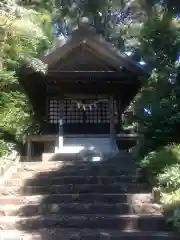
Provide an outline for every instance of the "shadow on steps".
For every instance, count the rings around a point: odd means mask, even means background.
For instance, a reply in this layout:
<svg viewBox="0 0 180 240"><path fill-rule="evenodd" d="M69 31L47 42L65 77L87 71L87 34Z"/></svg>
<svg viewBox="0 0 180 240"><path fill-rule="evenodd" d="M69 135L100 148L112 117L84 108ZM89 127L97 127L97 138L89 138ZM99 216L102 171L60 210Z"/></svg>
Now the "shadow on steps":
<svg viewBox="0 0 180 240"><path fill-rule="evenodd" d="M119 239L143 239L149 235L149 240L155 239L158 235L158 231L167 231L168 229L161 215L152 216L142 215L137 215L132 206L132 196L137 193L148 191L147 186L138 183L138 172L131 156L127 154L119 157L117 156L106 161L97 163L76 161L56 163L58 162L36 163L20 168L14 178L28 177L28 175L36 173L33 177L27 179L23 186L18 192L19 196L12 198L12 204L17 206L17 210L8 214L22 217L15 224L10 221L3 222L3 229L15 230L15 228L29 233L36 232L41 239L53 240L58 239L98 239ZM156 238L161 240L162 238ZM138 233L134 232L141 231Z"/></svg>

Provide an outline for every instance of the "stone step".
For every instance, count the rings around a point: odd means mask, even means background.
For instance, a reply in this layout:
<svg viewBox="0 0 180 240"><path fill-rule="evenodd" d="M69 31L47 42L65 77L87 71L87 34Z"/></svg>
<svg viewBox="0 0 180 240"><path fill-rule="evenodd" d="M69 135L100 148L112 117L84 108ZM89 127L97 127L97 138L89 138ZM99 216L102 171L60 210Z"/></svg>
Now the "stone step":
<svg viewBox="0 0 180 240"><path fill-rule="evenodd" d="M57 173L66 172L77 172L85 171L94 172L92 171L99 172L97 173L103 172L107 173L108 171L108 170L113 172L114 174L114 171L117 171L121 173L137 173L141 170L132 168L118 167L105 165L99 166L99 165L97 166L67 166L59 168L49 168L47 167L35 169L31 168L23 168L17 169L18 174L19 173L26 172L43 172L47 173L52 172L59 172ZM66 175L68 175L67 173Z"/></svg>
<svg viewBox="0 0 180 240"><path fill-rule="evenodd" d="M52 214L110 214L108 215L117 214L127 214L131 213L136 214L161 214L162 210L160 205L155 204L145 203L142 206L134 204L136 205L131 206L127 203L119 203L113 204L105 203L101 202L101 203L72 203L50 204L40 204L18 205L1 205L0 208L0 216L24 216L22 217L34 216L38 215L49 216Z"/></svg>
<svg viewBox="0 0 180 240"><path fill-rule="evenodd" d="M113 160L115 159L111 159L107 161L94 162L90 161L67 161L41 162L33 162L19 163L17 166L18 169L34 170L37 169L47 169L52 168L52 169L71 166L79 167L107 167L111 166L114 167L118 166L119 167L126 168L130 167L135 168L136 166L137 165L130 160L128 159L116 159L116 161Z"/></svg>
<svg viewBox="0 0 180 240"><path fill-rule="evenodd" d="M166 232L138 231L121 231L102 229L92 230L94 229L70 229L54 228L52 229L42 229L36 232L32 232L30 233L13 230L11 230L7 231L3 230L0 232L0 239L5 240L93 240L110 240L108 239L115 240L145 240L143 239L150 240L179 240L179 236L170 232Z"/></svg>
<svg viewBox="0 0 180 240"><path fill-rule="evenodd" d="M19 196L1 196L0 199L0 205L4 205L7 204L11 205L32 204L45 204L58 203L56 204L63 203L75 203L73 202L82 203L101 203L101 202L114 204L117 203L125 203L129 202L133 198L133 194L124 194L126 193L120 194L102 194L98 193L94 194L90 193L85 193L87 194L59 194L49 195ZM148 196L149 198L149 194L141 194L144 196Z"/></svg>
<svg viewBox="0 0 180 240"><path fill-rule="evenodd" d="M134 175L130 176L123 175L121 176L89 176L85 178L86 177L80 176L75 176L53 177L43 176L39 178L38 179L38 185L41 186L48 184L54 185L73 184L82 184L80 183L87 184L105 184L120 183L118 182L125 183L130 183L137 182L139 179L139 177ZM19 186L23 185L30 186L37 186L36 179L25 179L13 178L11 179L7 179L3 184L3 186Z"/></svg>
<svg viewBox="0 0 180 240"><path fill-rule="evenodd" d="M115 170L113 173L113 171L108 173L107 171L101 172L83 171L75 172L77 171L71 172L60 172L56 171L48 172L35 172L37 171L31 172L22 172L20 173L16 172L11 175L11 179L22 180L33 178L40 179L48 178L65 177L67 176L72 177L95 177L102 176L111 177L116 176L125 177L123 176L130 178L133 176L134 177L141 178L141 175L139 174L134 173L130 173L122 171Z"/></svg>
<svg viewBox="0 0 180 240"><path fill-rule="evenodd" d="M4 217L0 218L0 228L6 230L22 230L26 231L35 230L43 228L59 227L62 228L89 228L94 229L103 228L107 229L130 230L153 231L159 231L168 230L168 225L167 227L163 216L141 215L99 215L95 214L91 215L61 215L62 216L57 215L53 215L50 217L39 216L26 218L24 217L18 218L20 217Z"/></svg>
<svg viewBox="0 0 180 240"><path fill-rule="evenodd" d="M143 192L148 194L149 190L146 184L130 183L125 184L121 183L109 184L81 184L73 185L75 184L57 185L50 185L50 184L42 186L38 186L38 180L37 182L37 186L25 186L21 188L17 187L0 187L0 194L3 195L22 195L24 196L29 195L60 194L69 194L73 193L77 194L90 193L143 193Z"/></svg>
<svg viewBox="0 0 180 240"><path fill-rule="evenodd" d="M131 213L131 209L127 203L117 204L106 204L102 203L87 204L79 203L71 203L67 204L65 203L59 204L37 205L39 204L29 205L12 206L6 205L1 205L0 208L0 215L3 216L33 216L38 215L49 216L52 214L105 214L126 214Z"/></svg>
<svg viewBox="0 0 180 240"><path fill-rule="evenodd" d="M42 168L40 169L53 168L57 168L67 166L76 166L80 167L85 166L115 166L113 167L118 166L126 167L126 165L125 163L128 163L128 166L136 166L132 161L128 159L129 161L127 162L127 159L116 159L116 161L115 162L114 158L109 160L96 162L90 161L61 161L39 162L25 162L20 163L17 165L18 169L25 169L23 168L30 169L35 169Z"/></svg>
<svg viewBox="0 0 180 240"><path fill-rule="evenodd" d="M66 176L110 176L127 175L125 176L139 175L138 170L125 169L121 168L109 167L103 168L105 167L100 168L100 167L87 168L83 167L83 168L74 167L70 166L71 167L66 167L61 169L57 169L51 170L53 169L41 170L31 170L27 171L22 169L11 175L14 179L15 178L34 177L32 176L37 177L39 178L45 176L53 177Z"/></svg>

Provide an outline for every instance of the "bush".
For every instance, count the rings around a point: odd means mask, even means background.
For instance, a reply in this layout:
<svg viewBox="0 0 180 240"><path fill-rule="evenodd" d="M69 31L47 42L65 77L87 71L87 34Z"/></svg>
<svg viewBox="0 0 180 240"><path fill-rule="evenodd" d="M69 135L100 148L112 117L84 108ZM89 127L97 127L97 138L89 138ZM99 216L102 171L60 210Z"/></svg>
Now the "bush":
<svg viewBox="0 0 180 240"><path fill-rule="evenodd" d="M162 202L164 206L164 213L168 223L172 224L174 228L180 231L180 164L174 164L165 168L164 167L164 172L158 175L157 179L158 183L161 187L161 191L163 192L162 197Z"/></svg>
<svg viewBox="0 0 180 240"><path fill-rule="evenodd" d="M162 201L163 206L164 210L164 214L167 220L167 224L168 223L172 224L173 228L180 232L180 189L173 191L170 193L163 194Z"/></svg>
<svg viewBox="0 0 180 240"><path fill-rule="evenodd" d="M178 190L180 187L180 164L174 164L174 165L166 167L164 170L164 172L158 175L157 178L158 184L162 187L164 191L169 192L173 192L171 191Z"/></svg>
<svg viewBox="0 0 180 240"><path fill-rule="evenodd" d="M180 145L174 144L170 144L172 145L169 145L159 149L159 150L152 152L151 152L140 161L140 165L149 181L153 184L157 183L157 176L162 173L164 173L164 169L168 167L169 165L173 165L179 163L180 163Z"/></svg>
<svg viewBox="0 0 180 240"><path fill-rule="evenodd" d="M180 231L180 145L176 144L171 144L161 148L156 151L150 153L143 158L140 163L141 166L149 180L152 184L156 184L161 190L161 201L163 205L164 210L164 214L168 224L170 224L176 230Z"/></svg>
<svg viewBox="0 0 180 240"><path fill-rule="evenodd" d="M180 206L180 189L179 189L175 191L173 191L170 193L164 193L163 192L161 201L162 203L165 207L166 208L171 205L172 206L178 206L176 205Z"/></svg>

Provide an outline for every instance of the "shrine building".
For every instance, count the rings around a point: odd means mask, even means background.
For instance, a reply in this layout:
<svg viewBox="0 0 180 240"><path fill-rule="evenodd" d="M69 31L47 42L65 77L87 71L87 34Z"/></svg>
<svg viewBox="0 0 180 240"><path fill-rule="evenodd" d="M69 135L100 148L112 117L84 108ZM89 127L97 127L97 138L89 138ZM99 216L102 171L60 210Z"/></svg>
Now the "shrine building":
<svg viewBox="0 0 180 240"><path fill-rule="evenodd" d="M40 134L26 136L28 156L32 155L41 154L45 152L52 153L58 148L57 143L59 144L59 136L63 137L62 144L66 144L66 139L74 138L76 142L80 137L84 143L86 139L109 139L111 142L117 135L121 133L121 122L122 114L139 90L141 86L141 76L148 76L148 73L142 65L132 60L129 56L121 52L96 33L95 29L89 26L82 24L80 27L73 31L72 36L62 44L58 44L39 59L47 66L47 72L43 74L27 67L22 67L19 80L25 90L34 110L35 118L40 124L41 131Z"/></svg>

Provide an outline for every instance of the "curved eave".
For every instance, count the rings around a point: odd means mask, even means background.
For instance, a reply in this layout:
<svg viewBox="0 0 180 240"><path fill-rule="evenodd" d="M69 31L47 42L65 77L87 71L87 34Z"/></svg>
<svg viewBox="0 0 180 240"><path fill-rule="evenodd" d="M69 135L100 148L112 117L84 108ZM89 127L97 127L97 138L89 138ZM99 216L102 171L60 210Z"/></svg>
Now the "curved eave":
<svg viewBox="0 0 180 240"><path fill-rule="evenodd" d="M26 71L24 73L24 66L22 66L18 71L17 73L19 82L24 89L25 93L29 99L32 105L36 117L45 115L44 103L46 98L45 89L45 83L42 76L40 74L36 73L27 74Z"/></svg>

